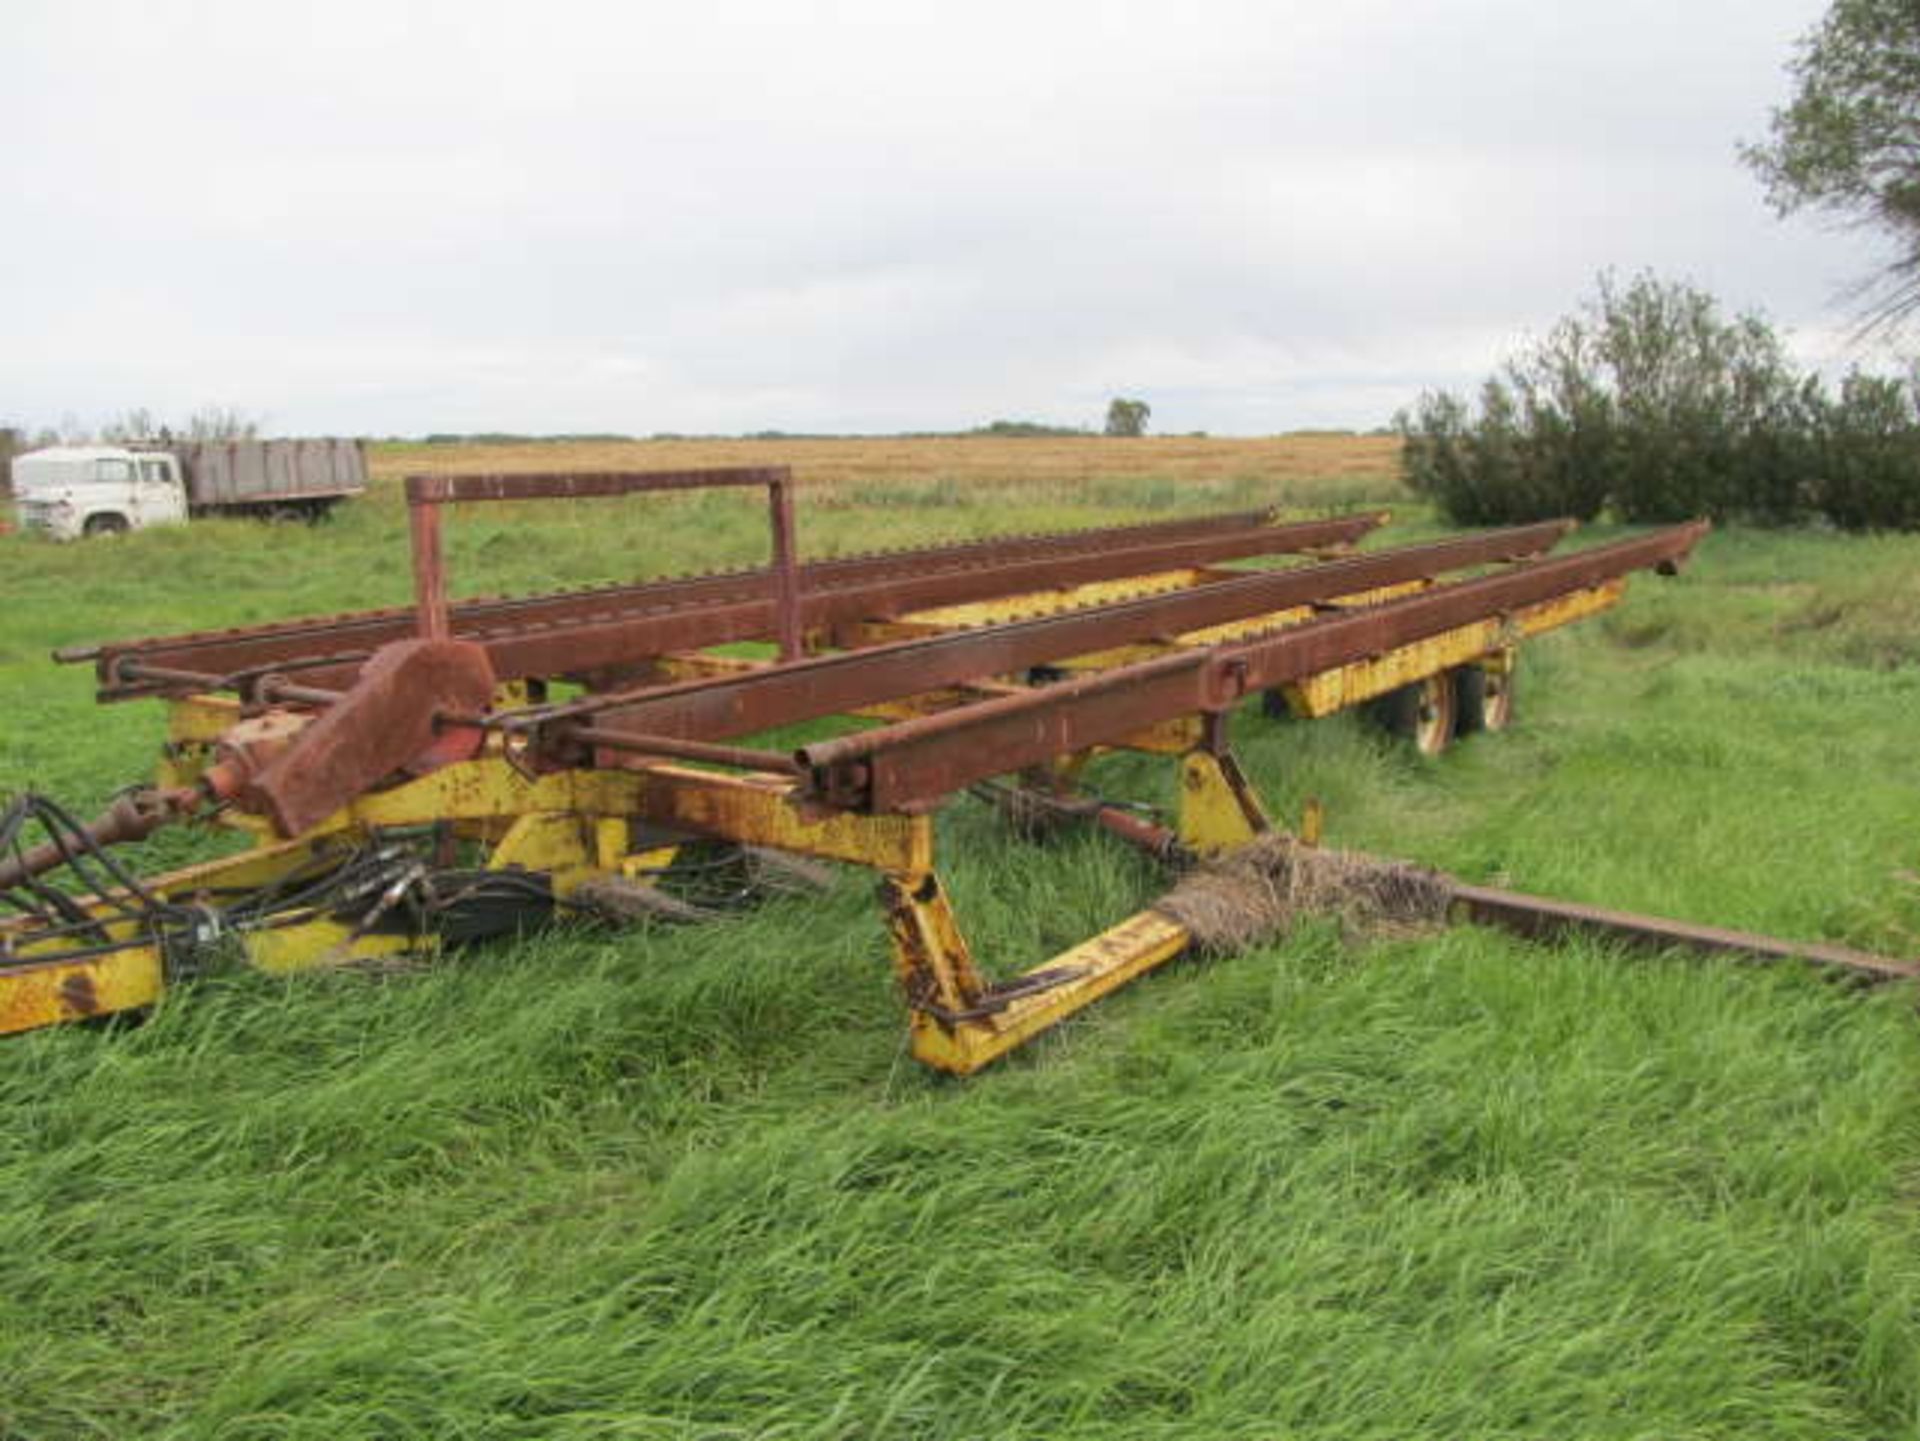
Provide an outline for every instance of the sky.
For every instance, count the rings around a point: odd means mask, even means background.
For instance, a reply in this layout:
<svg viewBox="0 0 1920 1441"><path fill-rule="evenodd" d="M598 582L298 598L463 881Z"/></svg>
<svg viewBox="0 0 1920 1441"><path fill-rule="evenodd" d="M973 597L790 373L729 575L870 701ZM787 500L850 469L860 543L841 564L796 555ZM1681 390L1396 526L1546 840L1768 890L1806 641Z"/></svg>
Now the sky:
<svg viewBox="0 0 1920 1441"><path fill-rule="evenodd" d="M1775 322L1803 363L1830 368L1862 359L1844 290L1884 256L1867 237L1804 218L1779 221L1736 153L1787 97L1786 62L1824 0L1614 0L1603 6L1516 0L1188 0L1188 4L884 0L494 4L7 0L0 100L0 423L96 422L141 406L166 419L214 404L243 411L273 433L898 431L963 429L1005 417L1098 427L1111 395L1148 400L1155 431L1241 434L1381 425L1425 388L1469 386L1590 293L1603 269L1684 279Z"/></svg>

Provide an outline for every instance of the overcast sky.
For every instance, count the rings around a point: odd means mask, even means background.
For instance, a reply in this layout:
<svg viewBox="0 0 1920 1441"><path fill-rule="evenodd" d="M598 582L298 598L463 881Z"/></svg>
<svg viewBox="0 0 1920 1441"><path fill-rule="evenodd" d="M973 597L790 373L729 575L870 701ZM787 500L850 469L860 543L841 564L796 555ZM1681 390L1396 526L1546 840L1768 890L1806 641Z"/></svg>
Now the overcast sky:
<svg viewBox="0 0 1920 1441"><path fill-rule="evenodd" d="M1116 392L1149 400L1156 430L1240 433L1379 424L1424 387L1468 384L1586 294L1603 266L1684 277L1774 319L1809 363L1845 361L1850 312L1838 294L1877 254L1862 237L1773 217L1735 153L1787 93L1783 65L1825 0L1617 0L1593 6L1522 0L1191 0L1185 4L884 0L820 3L184 3L6 0L0 115L7 197L0 237L0 423L233 405L280 432L934 430L1014 417L1096 425Z"/></svg>

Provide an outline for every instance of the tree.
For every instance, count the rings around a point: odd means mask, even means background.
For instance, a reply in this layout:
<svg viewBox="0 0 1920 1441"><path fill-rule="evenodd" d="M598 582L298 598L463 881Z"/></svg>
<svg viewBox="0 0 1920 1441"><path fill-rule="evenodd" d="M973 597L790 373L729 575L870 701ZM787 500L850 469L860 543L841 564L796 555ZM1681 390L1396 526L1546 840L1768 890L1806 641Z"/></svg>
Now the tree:
<svg viewBox="0 0 1920 1441"><path fill-rule="evenodd" d="M1809 439L1802 387L1771 328L1758 316L1723 317L1715 298L1695 288L1644 274L1623 285L1603 274L1595 297L1482 384L1476 407L1461 397L1431 392L1398 416L1406 480L1458 521L1477 524L1596 514L1607 506L1629 521L1675 520L1703 514L1787 521L1803 513Z"/></svg>
<svg viewBox="0 0 1920 1441"><path fill-rule="evenodd" d="M1920 8L1910 0L1834 0L1820 24L1802 38L1788 69L1796 87L1790 104L1772 112L1770 140L1763 144L1742 146L1743 159L1766 181L1770 201L1781 216L1803 209L1822 210L1888 233L1900 248L1894 261L1860 287L1869 300L1868 325L1895 325L1920 309Z"/></svg>
<svg viewBox="0 0 1920 1441"><path fill-rule="evenodd" d="M176 432L193 441L253 439L258 436L259 422L234 407L215 405L203 406L188 418L184 427Z"/></svg>
<svg viewBox="0 0 1920 1441"><path fill-rule="evenodd" d="M1151 411L1149 404L1137 399L1116 397L1109 403L1104 431L1108 436L1137 437L1145 434Z"/></svg>
<svg viewBox="0 0 1920 1441"><path fill-rule="evenodd" d="M125 412L120 418L108 422L100 428L100 439L117 444L126 442L152 439L159 430L150 411L142 406Z"/></svg>

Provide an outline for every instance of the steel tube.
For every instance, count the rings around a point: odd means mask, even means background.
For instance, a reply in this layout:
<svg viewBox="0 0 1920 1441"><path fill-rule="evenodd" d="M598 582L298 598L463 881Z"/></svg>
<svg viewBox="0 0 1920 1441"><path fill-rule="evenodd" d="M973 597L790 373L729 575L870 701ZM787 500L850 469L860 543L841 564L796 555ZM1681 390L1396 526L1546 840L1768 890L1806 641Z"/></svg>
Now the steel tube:
<svg viewBox="0 0 1920 1441"><path fill-rule="evenodd" d="M450 634L445 565L442 546L440 513L437 505L414 498L410 484L408 513L415 600L415 624L417 636L426 640L445 640Z"/></svg>
<svg viewBox="0 0 1920 1441"><path fill-rule="evenodd" d="M1697 522L1476 580L1444 585L1423 595L1354 614L1309 622L1263 639L1180 652L1019 695L972 705L804 747L796 753L815 793L841 808L875 812L922 806L973 782L1124 737L1157 721L1192 713L1224 710L1250 692L1376 656L1434 634L1581 589L1639 568L1676 566L1707 529Z"/></svg>
<svg viewBox="0 0 1920 1441"><path fill-rule="evenodd" d="M758 749L704 743L678 738L643 734L600 726L568 727L564 733L566 741L583 743L595 747L666 758L700 761L765 772L792 774L799 768L791 755Z"/></svg>
<svg viewBox="0 0 1920 1441"><path fill-rule="evenodd" d="M1123 552L1034 561L976 571L959 571L802 595L800 609L807 628L895 617L918 610L1165 570L1180 570L1220 560L1274 553L1273 543L1262 533L1248 532ZM697 608L557 629L473 637L485 644L497 675L503 679L588 673L675 651L769 637L777 616L773 602L763 600L710 608Z"/></svg>
<svg viewBox="0 0 1920 1441"><path fill-rule="evenodd" d="M1920 978L1920 963L1891 958L1825 942L1803 942L1533 896L1501 889L1455 884L1453 894L1457 914L1473 922L1495 926L1536 940L1574 932L1624 941L1643 947L1684 949L1707 954L1743 956L1766 960L1797 960L1832 967L1880 979Z"/></svg>
<svg viewBox="0 0 1920 1441"><path fill-rule="evenodd" d="M1247 529L1270 523L1268 512L1249 511L1217 514L1140 525L1018 535L954 544L863 553L801 565L802 581L817 588L848 585L887 575L1020 560L1067 549L1096 550ZM649 602L689 604L712 598L713 593L749 596L766 591L772 579L767 569L750 569L517 597L483 597L454 602L456 626L510 624L517 617L549 623L572 614ZM97 662L109 649L124 655L140 650L321 635L351 639L360 629L398 623L399 631L374 637L375 642L410 632L411 606L287 620L260 626L186 633L59 648L52 656L61 663ZM1385 522L1383 514L1357 517L1362 530Z"/></svg>
<svg viewBox="0 0 1920 1441"><path fill-rule="evenodd" d="M1163 524L1044 535L817 562L797 568L803 591L836 591L842 599L833 609L855 615L899 601L898 587L912 582L912 598L938 605L1013 593L1011 587L1072 583L1349 543L1383 522L1384 512L1278 526L1260 524L1255 513ZM772 600L772 571L758 570L528 598L475 600L453 604L450 618L455 635L499 641L517 634L563 636L576 629L660 620L694 646L774 634L774 611L723 615L706 627L688 617ZM95 659L104 701L162 693L165 687L134 688L117 685L113 666L129 655L221 674L261 671L331 655L342 664L343 675L381 645L416 633L416 612L409 608L293 622L271 627L154 637L58 652L60 659ZM1058 564L1058 581L1044 561Z"/></svg>
<svg viewBox="0 0 1920 1441"><path fill-rule="evenodd" d="M768 484L772 554L779 652L783 660L796 660L802 655L802 621L797 563L796 526L791 484L784 476Z"/></svg>
<svg viewBox="0 0 1920 1441"><path fill-rule="evenodd" d="M1447 571L1535 555L1549 548L1569 530L1571 522L1551 522L1373 553L1296 569L1254 573L1185 590L1058 615L945 635L890 643L737 676L711 677L636 692L595 696L543 711L549 717L606 714L647 733L709 738L738 735L999 675L1120 645L1157 639L1439 575Z"/></svg>
<svg viewBox="0 0 1920 1441"><path fill-rule="evenodd" d="M556 499L608 498L634 494L696 489L769 486L790 479L789 466L767 467L721 467L681 470L592 472L539 474L413 475L405 479L406 496L411 504L437 505L459 503Z"/></svg>

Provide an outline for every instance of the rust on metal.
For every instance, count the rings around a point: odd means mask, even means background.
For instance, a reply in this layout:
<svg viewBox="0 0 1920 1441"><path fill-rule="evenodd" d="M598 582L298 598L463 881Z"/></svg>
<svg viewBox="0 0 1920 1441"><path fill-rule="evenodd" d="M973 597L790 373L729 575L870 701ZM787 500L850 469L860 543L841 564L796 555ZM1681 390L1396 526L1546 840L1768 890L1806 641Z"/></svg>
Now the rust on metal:
<svg viewBox="0 0 1920 1441"><path fill-rule="evenodd" d="M597 716L652 734L710 738L745 734L993 676L1004 675L1129 642L1182 634L1224 622L1299 607L1379 586L1539 553L1553 545L1568 529L1562 521L1387 551L1303 568L1241 575L1192 589L971 631L894 642L728 677L703 678L629 694L602 695L546 709L543 718Z"/></svg>
<svg viewBox="0 0 1920 1441"><path fill-rule="evenodd" d="M101 814L83 828L82 840L100 848L144 839L179 815L184 798L143 787L118 796ZM75 851L62 839L51 839L13 854L0 854L0 891L12 889L65 863Z"/></svg>
<svg viewBox="0 0 1920 1441"><path fill-rule="evenodd" d="M796 754L817 794L832 804L863 811L896 809L930 801L981 779L1103 744L1167 716L1227 709L1245 695L1380 653L1492 615L1542 602L1638 569L1674 563L1696 544L1707 528L1698 522L1435 589L1365 611L1326 616L1253 641L1182 651L1052 685L803 747Z"/></svg>
<svg viewBox="0 0 1920 1441"><path fill-rule="evenodd" d="M437 506L416 502L409 505L409 530L415 594L416 632L420 639L430 641L445 640L450 634L446 571L442 546L440 512Z"/></svg>
<svg viewBox="0 0 1920 1441"><path fill-rule="evenodd" d="M101 1003L90 972L77 971L61 979L57 991L59 1002L77 1017L89 1017L100 1013Z"/></svg>
<svg viewBox="0 0 1920 1441"><path fill-rule="evenodd" d="M1654 949L1681 949L1701 953L1779 961L1801 961L1883 980L1920 978L1920 963L1877 955L1830 943L1794 941L1735 930L1538 897L1502 889L1456 884L1453 889L1455 913L1459 918L1504 929L1534 939L1554 939L1570 934L1583 934Z"/></svg>
<svg viewBox="0 0 1920 1441"><path fill-rule="evenodd" d="M768 482L772 552L779 653L782 660L795 661L802 655L801 589L798 571L796 530L791 480L784 473Z"/></svg>
<svg viewBox="0 0 1920 1441"><path fill-rule="evenodd" d="M802 565L803 582L813 587L843 587L882 577L1033 558L1068 550L1104 550L1269 525L1269 513L1255 510L1115 527L1007 536L987 540L869 552ZM484 597L455 602L453 616L457 630L496 624L553 623L600 611L619 610L638 603L698 604L723 595L739 598L770 594L771 571L751 568L664 580L615 584L523 597ZM122 655L279 639L333 637L343 645L373 646L409 634L414 615L411 606L278 621L263 625L64 647L52 653L60 663L97 662L110 653ZM1385 513L1352 518L1364 522L1362 529L1385 523Z"/></svg>
<svg viewBox="0 0 1920 1441"><path fill-rule="evenodd" d="M1024 537L799 565L796 584L809 598L801 613L804 628L863 620L873 616L1219 561L1281 555L1353 542L1384 521L1382 513L1279 525L1262 523L1257 512L1194 521ZM760 570L511 600L479 600L452 604L449 622L454 635L487 643L502 679L567 672L537 668L547 659L543 646L570 635L591 634L554 661L578 663L580 669L725 642L773 637L779 620L773 572ZM119 671L127 660L195 675L215 674L242 683L263 672L296 668L318 672L322 685L345 685L374 648L417 633L416 612L410 608L231 631L204 632L117 642L61 653L66 660L94 659L103 701L187 691L190 681L124 680Z"/></svg>
<svg viewBox="0 0 1920 1441"><path fill-rule="evenodd" d="M241 777L237 795L249 811L269 817L279 835L289 838L313 827L367 789L429 754L445 736L436 719L440 712L482 713L491 701L495 680L483 649L466 641L400 641L383 648L369 663L352 692L324 712L258 772ZM477 749L481 736L477 730L465 738L468 755ZM435 764L462 757L443 749L432 757Z"/></svg>
<svg viewBox="0 0 1920 1441"><path fill-rule="evenodd" d="M776 628L783 658L797 658L802 647L790 469L784 466L673 471L584 473L549 475L411 476L406 480L419 636L426 640L444 640L452 633L438 507L457 502L596 498L683 490L743 486L764 487L768 490Z"/></svg>
<svg viewBox="0 0 1920 1441"><path fill-rule="evenodd" d="M788 482L792 476L788 466L765 467L720 467L678 470L452 475L415 474L405 479L407 502L415 505L556 499L608 498L636 494L711 488L764 487Z"/></svg>
<svg viewBox="0 0 1920 1441"><path fill-rule="evenodd" d="M797 766L791 755L780 752L710 743L676 737L636 733L603 726L573 726L562 731L558 744L562 747L577 746L634 755L690 760L776 774L797 772ZM618 759L606 758L602 763L619 764Z"/></svg>

